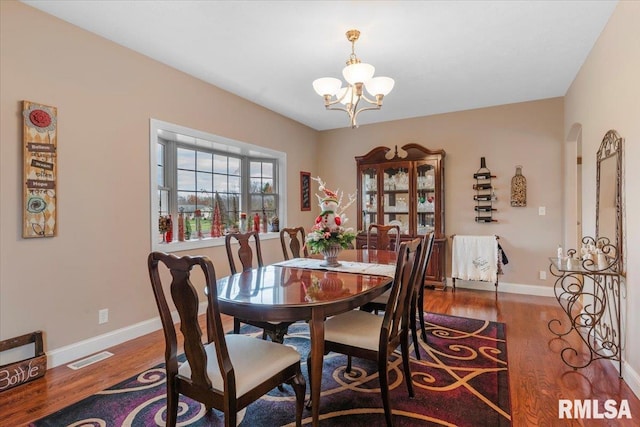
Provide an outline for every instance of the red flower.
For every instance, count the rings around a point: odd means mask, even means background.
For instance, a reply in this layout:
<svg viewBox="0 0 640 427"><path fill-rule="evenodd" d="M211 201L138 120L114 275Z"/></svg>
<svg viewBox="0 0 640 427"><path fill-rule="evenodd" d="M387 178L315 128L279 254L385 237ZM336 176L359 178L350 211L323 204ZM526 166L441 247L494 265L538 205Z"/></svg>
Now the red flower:
<svg viewBox="0 0 640 427"><path fill-rule="evenodd" d="M40 109L35 109L30 112L29 117L30 121L36 126L39 127L44 128L48 127L51 123L51 118L49 114L45 111Z"/></svg>

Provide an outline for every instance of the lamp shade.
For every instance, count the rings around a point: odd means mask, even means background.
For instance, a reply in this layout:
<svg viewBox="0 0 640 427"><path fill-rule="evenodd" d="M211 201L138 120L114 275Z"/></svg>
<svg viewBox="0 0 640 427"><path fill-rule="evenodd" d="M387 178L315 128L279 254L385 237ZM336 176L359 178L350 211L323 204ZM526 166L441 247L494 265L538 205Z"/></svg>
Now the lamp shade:
<svg viewBox="0 0 640 427"><path fill-rule="evenodd" d="M395 83L393 79L388 77L384 77L376 77L371 79L365 83L365 87L368 93L373 96L380 95L384 96L391 92L393 88Z"/></svg>
<svg viewBox="0 0 640 427"><path fill-rule="evenodd" d="M322 96L327 95L332 95L336 94L341 87L342 83L339 79L330 77L325 77L314 80L312 84L314 89L318 95Z"/></svg>
<svg viewBox="0 0 640 427"><path fill-rule="evenodd" d="M375 67L369 64L363 63L357 63L346 66L343 70L343 76L347 82L353 85L357 83L363 83L371 79L375 71Z"/></svg>

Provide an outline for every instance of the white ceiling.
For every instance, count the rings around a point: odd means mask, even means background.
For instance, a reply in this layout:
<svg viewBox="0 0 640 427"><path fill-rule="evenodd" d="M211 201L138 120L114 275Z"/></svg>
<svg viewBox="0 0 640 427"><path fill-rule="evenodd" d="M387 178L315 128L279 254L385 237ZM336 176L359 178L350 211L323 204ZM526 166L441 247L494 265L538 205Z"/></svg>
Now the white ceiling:
<svg viewBox="0 0 640 427"><path fill-rule="evenodd" d="M395 78L395 89L385 98L382 110L363 112L358 119L360 124L379 122L561 96L566 92L616 6L616 1L247 1L92 1L24 0L25 3L217 86L318 130L348 127L348 118L345 112L325 111L322 98L314 92L311 83L315 78L328 76L340 78L351 47L345 36L347 29L356 28L362 32L356 48L356 56L376 67L376 74Z"/></svg>

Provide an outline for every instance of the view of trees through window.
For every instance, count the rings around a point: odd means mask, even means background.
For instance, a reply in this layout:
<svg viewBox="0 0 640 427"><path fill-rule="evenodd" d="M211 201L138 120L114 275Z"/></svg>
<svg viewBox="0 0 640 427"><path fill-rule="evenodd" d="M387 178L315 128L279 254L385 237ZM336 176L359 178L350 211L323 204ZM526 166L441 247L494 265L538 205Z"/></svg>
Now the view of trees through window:
<svg viewBox="0 0 640 427"><path fill-rule="evenodd" d="M158 202L157 211L159 216L158 237L159 242L200 239L215 237L215 209L218 208L220 229L221 234L238 231L243 227L250 229L255 213L269 222L278 215L278 201L276 173L277 159L264 159L232 154L198 146L158 138L156 153L157 182L158 186ZM246 222L240 220L243 211L246 215Z"/></svg>

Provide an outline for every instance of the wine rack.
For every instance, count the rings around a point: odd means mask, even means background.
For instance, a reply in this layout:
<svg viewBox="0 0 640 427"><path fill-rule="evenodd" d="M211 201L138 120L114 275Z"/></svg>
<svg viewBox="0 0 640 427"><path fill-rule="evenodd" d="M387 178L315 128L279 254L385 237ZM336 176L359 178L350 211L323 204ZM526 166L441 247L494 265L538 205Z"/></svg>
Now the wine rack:
<svg viewBox="0 0 640 427"><path fill-rule="evenodd" d="M485 223L497 222L497 220L493 218L493 213L497 210L493 207L493 203L496 199L495 192L492 183L492 179L496 177L490 173L492 172L486 167L486 161L484 157L481 157L481 167L473 176L476 181L472 188L476 191L474 198L476 205L474 208L475 214L475 221Z"/></svg>

